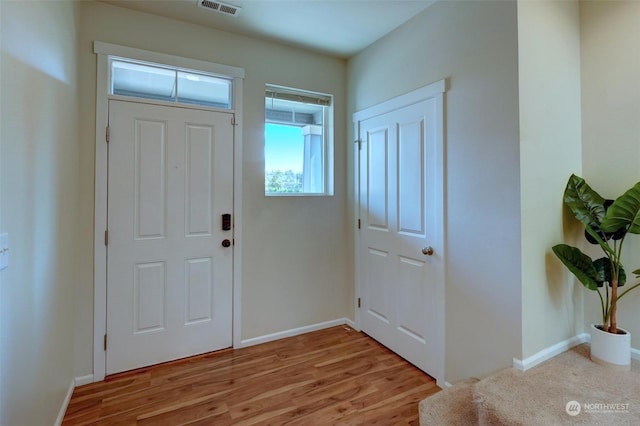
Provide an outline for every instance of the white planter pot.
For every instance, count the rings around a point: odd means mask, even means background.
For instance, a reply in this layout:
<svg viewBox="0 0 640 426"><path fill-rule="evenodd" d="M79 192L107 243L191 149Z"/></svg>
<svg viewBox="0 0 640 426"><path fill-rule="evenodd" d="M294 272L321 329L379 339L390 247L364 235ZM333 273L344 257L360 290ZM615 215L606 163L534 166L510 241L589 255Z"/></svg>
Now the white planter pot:
<svg viewBox="0 0 640 426"><path fill-rule="evenodd" d="M629 332L619 327L618 332L623 332L626 334L614 334L603 331L592 324L590 328L591 342L591 360L601 365L611 368L623 370L629 370L631 362L631 337Z"/></svg>

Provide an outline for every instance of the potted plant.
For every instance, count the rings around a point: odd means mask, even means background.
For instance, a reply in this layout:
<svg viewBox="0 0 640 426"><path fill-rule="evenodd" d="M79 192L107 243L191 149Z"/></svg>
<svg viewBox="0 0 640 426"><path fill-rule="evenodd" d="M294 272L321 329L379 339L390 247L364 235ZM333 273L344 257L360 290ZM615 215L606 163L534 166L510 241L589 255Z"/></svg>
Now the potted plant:
<svg viewBox="0 0 640 426"><path fill-rule="evenodd" d="M618 301L633 289L640 286L640 283L629 285L621 292L621 288L626 284L627 276L621 260L623 244L628 234L640 234L640 181L615 200L606 200L595 191L580 177L573 175L569 178L564 194L564 203L570 208L574 215L585 227L585 236L590 243L599 245L605 256L593 260L578 248L564 244L559 244L553 247L553 252L586 288L597 293L599 297L602 311L602 324L591 326L591 359L599 363L628 370L630 363L630 334L618 326L616 317ZM640 269L636 269L633 274L640 278Z"/></svg>

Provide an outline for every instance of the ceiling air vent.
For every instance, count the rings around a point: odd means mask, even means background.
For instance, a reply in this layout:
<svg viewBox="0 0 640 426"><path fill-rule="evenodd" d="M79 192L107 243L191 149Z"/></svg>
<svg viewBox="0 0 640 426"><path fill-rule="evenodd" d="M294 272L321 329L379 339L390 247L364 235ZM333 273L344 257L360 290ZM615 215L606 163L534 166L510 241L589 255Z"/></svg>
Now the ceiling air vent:
<svg viewBox="0 0 640 426"><path fill-rule="evenodd" d="M240 7L225 3L217 1L209 0L198 0L198 6L204 8L211 10L228 15L233 16L237 16L241 9Z"/></svg>

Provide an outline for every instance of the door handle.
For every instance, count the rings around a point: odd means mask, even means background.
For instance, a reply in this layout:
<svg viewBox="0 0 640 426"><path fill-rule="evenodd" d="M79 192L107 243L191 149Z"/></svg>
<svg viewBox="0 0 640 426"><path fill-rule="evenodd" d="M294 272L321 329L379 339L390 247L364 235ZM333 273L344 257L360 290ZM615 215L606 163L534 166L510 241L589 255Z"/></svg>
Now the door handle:
<svg viewBox="0 0 640 426"><path fill-rule="evenodd" d="M425 255L430 256L434 254L434 250L431 246L427 246L422 249L422 253Z"/></svg>
<svg viewBox="0 0 640 426"><path fill-rule="evenodd" d="M221 244L221 245L223 245L221 246L226 248L231 246L231 243L229 239L224 239Z"/></svg>

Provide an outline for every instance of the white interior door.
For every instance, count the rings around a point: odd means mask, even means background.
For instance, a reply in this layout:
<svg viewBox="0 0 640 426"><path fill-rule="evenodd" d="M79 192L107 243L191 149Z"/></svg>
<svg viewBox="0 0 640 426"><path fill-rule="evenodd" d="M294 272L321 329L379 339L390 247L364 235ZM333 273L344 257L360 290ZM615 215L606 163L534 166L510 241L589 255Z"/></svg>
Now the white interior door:
<svg viewBox="0 0 640 426"><path fill-rule="evenodd" d="M360 167L359 184L361 229L358 249L361 305L360 324L362 330L424 371L435 377L442 373L444 348L442 336L444 331L443 262L442 212L443 204L442 136L437 123L438 115L434 98L361 120L358 124L361 145L359 163Z"/></svg>
<svg viewBox="0 0 640 426"><path fill-rule="evenodd" d="M232 264L233 246L223 247L223 240L233 241L232 230L222 230L222 214L232 214L233 192L233 131L232 114L111 100L109 104L109 126L110 130L108 188L107 335L106 373L111 374L232 346Z"/></svg>

